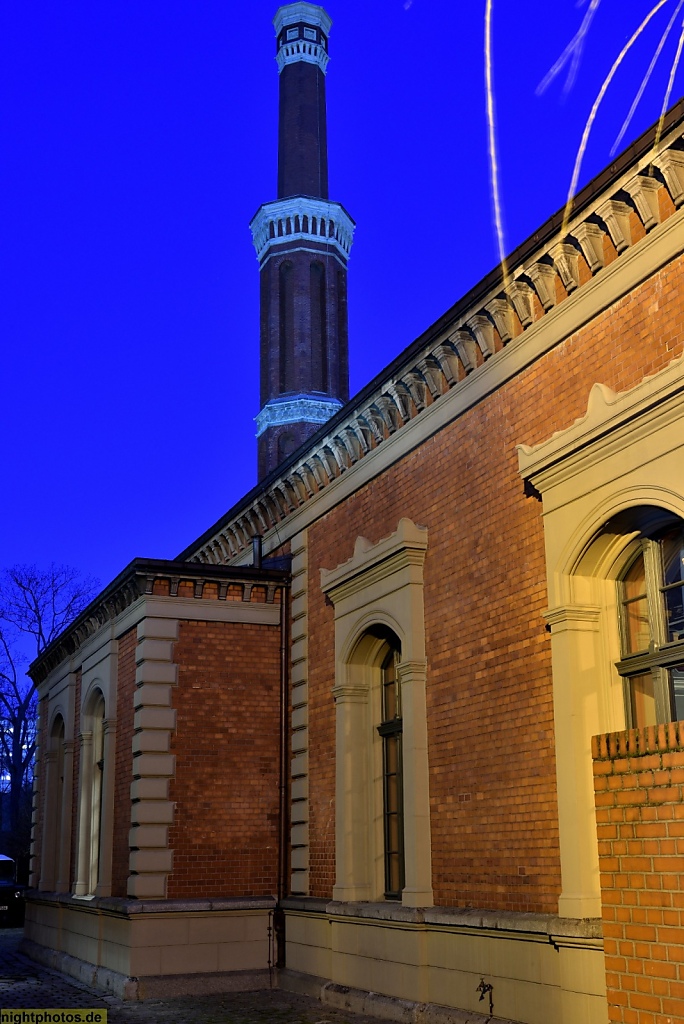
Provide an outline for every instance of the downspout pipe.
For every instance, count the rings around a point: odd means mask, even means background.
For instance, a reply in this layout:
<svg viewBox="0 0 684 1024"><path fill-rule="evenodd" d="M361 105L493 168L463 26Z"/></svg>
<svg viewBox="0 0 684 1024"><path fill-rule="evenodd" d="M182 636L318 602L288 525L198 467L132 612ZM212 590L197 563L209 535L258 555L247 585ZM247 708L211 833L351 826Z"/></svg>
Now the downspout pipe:
<svg viewBox="0 0 684 1024"><path fill-rule="evenodd" d="M279 770L279 831L277 877L277 904L274 914L274 930L276 941L276 968L286 967L285 918L282 901L287 894L289 820L288 807L288 755L289 751L288 734L289 678L289 587L284 585L281 589L280 647Z"/></svg>

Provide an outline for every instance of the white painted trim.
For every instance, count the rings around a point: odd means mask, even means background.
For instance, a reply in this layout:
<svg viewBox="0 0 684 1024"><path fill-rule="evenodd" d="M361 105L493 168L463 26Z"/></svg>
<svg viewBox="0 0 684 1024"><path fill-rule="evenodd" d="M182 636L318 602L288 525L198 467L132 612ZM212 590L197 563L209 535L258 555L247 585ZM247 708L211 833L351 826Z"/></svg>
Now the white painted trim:
<svg viewBox="0 0 684 1024"><path fill-rule="evenodd" d="M324 46L319 43L303 39L297 39L285 42L279 49L276 58L279 74L288 65L301 62L305 62L318 66L324 75L326 74L329 61L329 56Z"/></svg>
<svg viewBox="0 0 684 1024"><path fill-rule="evenodd" d="M264 535L264 552L270 552L313 523L402 458L560 344L684 251L684 208L650 231L648 235L554 308L465 378L338 476L292 512ZM337 433L342 435L373 402L375 396L370 396L362 406L352 407L348 421L339 425ZM250 547L242 550L231 564L247 564L252 556ZM311 459L330 442L325 439L303 459L302 463ZM298 472L299 466L295 464L286 474L291 477ZM387 390L387 384L383 384L377 395ZM440 346L437 342L431 344L431 350ZM416 355L416 363L426 354Z"/></svg>
<svg viewBox="0 0 684 1024"><path fill-rule="evenodd" d="M267 402L255 419L257 426L257 437L259 437L270 427L303 422L322 425L326 422L344 406L340 400L331 397L300 394L292 396L279 396Z"/></svg>
<svg viewBox="0 0 684 1024"><path fill-rule="evenodd" d="M328 14L322 6L310 3L305 0L297 0L299 1L279 7L274 17L273 23L276 35L280 34L282 28L296 24L304 23L320 28L326 37L329 35L332 24L332 20Z"/></svg>
<svg viewBox="0 0 684 1024"><path fill-rule="evenodd" d="M306 196L294 196L264 204L258 210L250 224L255 250L260 261L272 245L285 244L290 240L299 239L313 241L330 246L338 251L345 264L352 246L355 223L339 203ZM326 233L320 234L320 222L325 221ZM307 231L302 230L303 217L307 217ZM300 220L300 231L295 230L295 218ZM317 232L311 230L313 218L316 220ZM289 231L287 227L288 219L290 223ZM271 237L271 227L275 233ZM331 225L334 231L330 235Z"/></svg>

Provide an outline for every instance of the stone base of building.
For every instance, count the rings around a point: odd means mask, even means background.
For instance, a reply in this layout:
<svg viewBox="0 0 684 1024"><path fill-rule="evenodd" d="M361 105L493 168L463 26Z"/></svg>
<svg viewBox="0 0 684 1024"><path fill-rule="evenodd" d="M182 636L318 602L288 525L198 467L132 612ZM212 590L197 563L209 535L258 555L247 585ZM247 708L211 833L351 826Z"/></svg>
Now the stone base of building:
<svg viewBox="0 0 684 1024"><path fill-rule="evenodd" d="M340 985L287 969L278 972L278 987L283 990L318 998L324 1006L366 1015L403 1024L487 1024L494 1020L499 1024L516 1024L509 1019L497 1016L496 1018L473 1011L465 1011L433 1003L418 1002Z"/></svg>
<svg viewBox="0 0 684 1024"><path fill-rule="evenodd" d="M260 989L277 985L271 916L276 901L271 898L206 900L158 900L142 901L108 898L78 899L66 894L34 893L27 901L23 953L90 986L128 1000Z"/></svg>
<svg viewBox="0 0 684 1024"><path fill-rule="evenodd" d="M209 974L188 974L151 976L142 978L134 978L37 944L24 938L19 950L35 961L75 979L88 986L112 994L125 1001L135 1001L153 998L172 998L177 996L202 995L249 991L277 986L276 972L267 970L255 971L220 972Z"/></svg>
<svg viewBox="0 0 684 1024"><path fill-rule="evenodd" d="M600 920L577 920L542 914L462 910L454 908L410 908L397 903L348 903L291 897L284 901L287 942L287 970L279 975L279 987L319 997L324 1004L403 1022L472 1022L492 1020L522 1024L605 1024L607 1013L602 932Z"/></svg>
<svg viewBox="0 0 684 1024"><path fill-rule="evenodd" d="M600 921L567 919L549 915L436 908L413 908L391 903L356 903L292 897L284 900L287 968L277 972L272 921L275 899L171 900L78 899L68 895L34 893L27 902L24 950L31 957L82 982L128 1000L261 989L275 987L317 998L325 1005L410 1024L483 1024L490 1019L514 1024L604 1024L606 1019L605 968Z"/></svg>

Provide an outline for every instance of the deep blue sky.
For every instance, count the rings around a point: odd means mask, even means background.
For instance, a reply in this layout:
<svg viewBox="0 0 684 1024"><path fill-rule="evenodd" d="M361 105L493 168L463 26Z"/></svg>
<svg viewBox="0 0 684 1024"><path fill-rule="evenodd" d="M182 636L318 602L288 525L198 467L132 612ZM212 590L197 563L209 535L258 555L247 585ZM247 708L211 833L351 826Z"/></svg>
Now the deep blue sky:
<svg viewBox="0 0 684 1024"><path fill-rule="evenodd" d="M254 417L258 411L258 271L247 223L259 205L275 198L277 87L271 0L122 0L114 5L81 0L5 4L0 14L1 156L0 166L0 350L2 354L0 563L65 561L99 577L104 585L134 556L174 557L255 483ZM483 58L484 0L330 0L331 32L328 95L331 198L344 204L358 224L349 270L351 387L356 391L496 264L487 158ZM650 0L601 0L574 89L565 99L559 78L540 99L534 89L573 35L586 11L571 0L494 0L495 76L507 245L511 250L563 204L586 116L614 58L651 6ZM622 66L595 126L579 184L600 172L676 1L669 0ZM658 117L681 25L679 20L624 145ZM681 96L684 73L679 72L671 101Z"/></svg>

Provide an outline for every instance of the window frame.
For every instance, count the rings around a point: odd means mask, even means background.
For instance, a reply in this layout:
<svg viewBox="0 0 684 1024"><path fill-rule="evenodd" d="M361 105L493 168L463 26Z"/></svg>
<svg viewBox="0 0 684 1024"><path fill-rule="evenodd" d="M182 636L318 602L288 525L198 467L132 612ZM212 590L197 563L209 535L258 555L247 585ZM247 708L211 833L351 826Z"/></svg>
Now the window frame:
<svg viewBox="0 0 684 1024"><path fill-rule="evenodd" d="M684 583L665 584L663 560L663 544L668 534L678 529L684 550L684 525L680 522L671 524L652 536L641 536L637 541L636 550L632 549L616 580L620 645L620 658L616 663L616 669L622 678L625 718L628 728L641 728L647 725L665 723L677 720L674 685L669 672L678 664L684 664L684 638L674 641L667 640L667 620L664 592L684 587ZM625 578L640 558L643 559L646 603L649 625L649 642L647 648L630 653L626 606L636 600L625 598ZM633 680L648 673L652 676L654 722L638 722Z"/></svg>
<svg viewBox="0 0 684 1024"><path fill-rule="evenodd" d="M380 666L380 690L381 722L376 728L382 744L382 804L383 828L384 896L386 900L401 900L405 881L403 781L403 753L402 749L403 721L401 710L401 687L398 669L400 658L398 649L388 643L388 650ZM387 671L391 665L393 669L394 705L394 714L390 716L387 710ZM395 749L394 756L394 771L389 771L388 766L391 760L390 751L394 745ZM392 817L396 817L396 850L392 834ZM392 885L395 873L399 885ZM395 788L392 794L392 777L395 781ZM392 803L397 809L390 810Z"/></svg>

